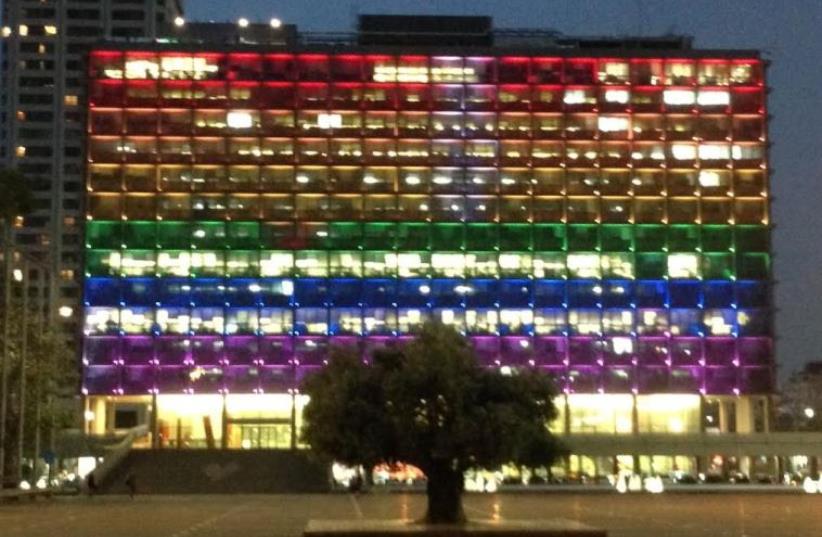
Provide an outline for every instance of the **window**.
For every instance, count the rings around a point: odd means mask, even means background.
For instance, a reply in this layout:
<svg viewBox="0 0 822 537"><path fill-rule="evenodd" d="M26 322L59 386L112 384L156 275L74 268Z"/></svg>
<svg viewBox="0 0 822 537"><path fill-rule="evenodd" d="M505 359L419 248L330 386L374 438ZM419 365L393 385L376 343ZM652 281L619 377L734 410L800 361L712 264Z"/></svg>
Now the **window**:
<svg viewBox="0 0 822 537"><path fill-rule="evenodd" d="M695 278L699 277L699 257L697 254L677 253L668 256L668 275L672 278Z"/></svg>

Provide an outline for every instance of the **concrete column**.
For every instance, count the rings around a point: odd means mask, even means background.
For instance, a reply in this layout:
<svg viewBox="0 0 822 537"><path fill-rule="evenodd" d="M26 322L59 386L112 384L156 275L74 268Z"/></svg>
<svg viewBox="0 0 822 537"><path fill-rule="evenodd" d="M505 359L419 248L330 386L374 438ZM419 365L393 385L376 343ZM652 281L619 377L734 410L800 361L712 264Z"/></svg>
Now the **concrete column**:
<svg viewBox="0 0 822 537"><path fill-rule="evenodd" d="M729 432L728 419L728 407L725 401L720 400L719 405L719 428L721 433Z"/></svg>
<svg viewBox="0 0 822 537"><path fill-rule="evenodd" d="M290 449L295 450L297 447L298 434L297 427L297 403L296 394L292 392L291 397L291 403L290 426Z"/></svg>
<svg viewBox="0 0 822 537"><path fill-rule="evenodd" d="M639 421L637 399L637 395L633 393L632 398L632 435L639 435ZM632 454L633 473L637 474L641 474L640 456L636 453Z"/></svg>
<svg viewBox="0 0 822 537"><path fill-rule="evenodd" d="M151 405L151 409L149 426L151 435L151 449L158 449L160 444L159 439L159 426L157 394L152 392Z"/></svg>
<svg viewBox="0 0 822 537"><path fill-rule="evenodd" d="M753 421L752 402L749 397L738 397L736 400L736 431L740 434L753 433Z"/></svg>
<svg viewBox="0 0 822 537"><path fill-rule="evenodd" d="M222 398L222 404L221 427L221 438L220 443L221 449L228 449L228 415L226 403L226 395L224 394Z"/></svg>

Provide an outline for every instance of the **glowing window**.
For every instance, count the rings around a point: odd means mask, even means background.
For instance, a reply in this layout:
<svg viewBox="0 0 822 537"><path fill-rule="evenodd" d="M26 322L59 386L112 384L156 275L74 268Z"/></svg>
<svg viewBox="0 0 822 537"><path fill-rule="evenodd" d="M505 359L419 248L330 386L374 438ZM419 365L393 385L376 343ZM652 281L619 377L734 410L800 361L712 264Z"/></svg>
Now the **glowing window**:
<svg viewBox="0 0 822 537"><path fill-rule="evenodd" d="M293 254L288 252L262 252L260 262L260 272L261 276L281 276L290 274L293 266Z"/></svg>
<svg viewBox="0 0 822 537"><path fill-rule="evenodd" d="M665 90L663 94L664 104L678 106L693 105L696 101L696 96L694 90L688 90L673 89L669 90Z"/></svg>
<svg viewBox="0 0 822 537"><path fill-rule="evenodd" d="M698 179L699 183L703 187L717 187L721 186L722 182L722 177L720 174L720 172L708 170L700 170Z"/></svg>
<svg viewBox="0 0 822 537"><path fill-rule="evenodd" d="M627 104L630 98L630 94L628 90L616 89L610 89L605 91L604 98L605 102L612 103L623 104Z"/></svg>
<svg viewBox="0 0 822 537"><path fill-rule="evenodd" d="M602 132L621 132L629 130L629 120L627 117L617 116L598 116L598 129Z"/></svg>
<svg viewBox="0 0 822 537"><path fill-rule="evenodd" d="M734 326L735 314L735 310L728 310L714 309L714 310L705 310L703 322L709 334L717 336L728 336L732 334Z"/></svg>
<svg viewBox="0 0 822 537"><path fill-rule="evenodd" d="M593 253L572 253L567 256L567 263L568 269L572 277L583 278L601 278L600 255Z"/></svg>
<svg viewBox="0 0 822 537"><path fill-rule="evenodd" d="M589 98L587 92L581 89L566 89L563 99L563 103L571 105L580 104L584 104L589 102Z"/></svg>
<svg viewBox="0 0 822 537"><path fill-rule="evenodd" d="M672 144L671 149L671 154L674 159L679 160L692 160L696 159L697 154L697 150L695 146L691 144Z"/></svg>
<svg viewBox="0 0 822 537"><path fill-rule="evenodd" d="M227 123L228 127L236 129L247 129L253 127L253 122L251 114L247 112L230 111L227 115Z"/></svg>
<svg viewBox="0 0 822 537"><path fill-rule="evenodd" d="M317 123L319 127L323 129L338 128L342 128L342 116L339 114L328 114L322 113L317 116Z"/></svg>
<svg viewBox="0 0 822 537"><path fill-rule="evenodd" d="M700 273L699 270L699 255L690 253L677 253L669 255L667 260L669 277L674 278L698 278Z"/></svg>
<svg viewBox="0 0 822 537"><path fill-rule="evenodd" d="M570 433L632 433L632 415L633 401L631 395L591 394L572 394L567 397L570 413Z"/></svg>
<svg viewBox="0 0 822 537"><path fill-rule="evenodd" d="M84 333L88 335L112 333L116 333L119 329L119 310L116 308L86 308Z"/></svg>
<svg viewBox="0 0 822 537"><path fill-rule="evenodd" d="M465 269L465 256L460 253L433 253L431 259L431 267L436 274L451 277L463 277Z"/></svg>
<svg viewBox="0 0 822 537"><path fill-rule="evenodd" d="M157 257L157 267L159 272L167 275L184 276L188 276L191 264L191 255L187 252L181 252L161 251Z"/></svg>
<svg viewBox="0 0 822 537"><path fill-rule="evenodd" d="M732 148L732 156L734 160L759 160L763 158L764 154L763 149L761 145L738 145L734 144Z"/></svg>
<svg viewBox="0 0 822 537"><path fill-rule="evenodd" d="M699 158L702 160L728 160L731 156L731 149L729 145L725 144L700 144L698 150Z"/></svg>
<svg viewBox="0 0 822 537"><path fill-rule="evenodd" d="M654 395L637 396L638 427L640 432L667 433L699 432L700 400L699 395L671 394L654 394Z"/></svg>
<svg viewBox="0 0 822 537"><path fill-rule="evenodd" d="M725 90L703 90L698 93L697 102L700 106L725 106L730 104L730 93Z"/></svg>

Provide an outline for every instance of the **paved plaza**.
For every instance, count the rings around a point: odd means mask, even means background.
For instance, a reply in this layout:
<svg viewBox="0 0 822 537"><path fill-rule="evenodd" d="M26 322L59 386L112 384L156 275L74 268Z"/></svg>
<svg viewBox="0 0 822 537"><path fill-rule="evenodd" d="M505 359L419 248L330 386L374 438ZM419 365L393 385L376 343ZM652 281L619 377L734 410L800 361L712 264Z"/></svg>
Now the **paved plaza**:
<svg viewBox="0 0 822 537"><path fill-rule="evenodd" d="M0 506L0 536L5 537L255 537L298 536L308 519L413 518L421 516L425 501L423 494L378 493L357 496L346 494L313 495L139 496L134 501L122 496L61 498ZM512 493L495 495L467 495L465 505L471 518L534 519L562 517L606 528L612 537L805 537L822 536L822 495L749 493L633 495L574 493L560 494Z"/></svg>

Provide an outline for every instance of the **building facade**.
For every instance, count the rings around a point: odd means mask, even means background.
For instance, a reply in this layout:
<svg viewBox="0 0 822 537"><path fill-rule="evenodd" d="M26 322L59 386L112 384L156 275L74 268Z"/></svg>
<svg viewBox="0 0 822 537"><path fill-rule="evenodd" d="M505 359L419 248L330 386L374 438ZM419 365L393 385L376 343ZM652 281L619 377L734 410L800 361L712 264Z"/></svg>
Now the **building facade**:
<svg viewBox="0 0 822 537"><path fill-rule="evenodd" d="M362 31L355 42L326 44L302 35L282 45L178 42L98 47L90 56L86 238L84 384L92 433L151 420L155 446L293 447L297 442L303 398L299 393L300 380L323 364L332 345L356 346L363 352L404 341L427 319L436 318L466 333L487 367L538 368L554 375L561 393L555 430L564 434L609 434L747 432L766 431L774 376L772 330L765 64L756 51L694 50L688 40L557 39L556 34L488 32L476 44L430 37L419 45L388 45ZM681 468L690 463L669 458L656 465Z"/></svg>
<svg viewBox="0 0 822 537"><path fill-rule="evenodd" d="M2 166L16 168L28 177L36 200L34 211L17 231L17 244L31 256L40 259L41 267L32 269L31 284L39 287L48 284L49 310L55 319L58 311L72 334L80 316L84 173L85 161L86 55L92 44L105 38L123 40L158 35L158 29L182 13L179 0L5 0L2 11L2 94L0 98L0 162Z"/></svg>

